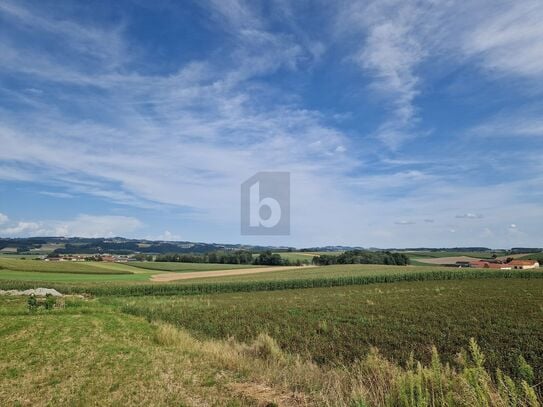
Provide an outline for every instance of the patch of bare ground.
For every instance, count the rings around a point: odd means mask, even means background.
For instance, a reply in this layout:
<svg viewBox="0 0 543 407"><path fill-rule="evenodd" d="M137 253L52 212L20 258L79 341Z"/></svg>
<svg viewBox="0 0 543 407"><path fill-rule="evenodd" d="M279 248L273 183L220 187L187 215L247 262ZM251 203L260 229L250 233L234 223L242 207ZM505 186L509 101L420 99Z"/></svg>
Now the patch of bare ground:
<svg viewBox="0 0 543 407"><path fill-rule="evenodd" d="M278 406L279 407L292 407L308 405L304 397L293 392L285 394L280 393L275 389L267 385L259 383L243 382L245 383L231 383L229 386L234 394L238 394L244 398L256 402L257 406L262 407Z"/></svg>
<svg viewBox="0 0 543 407"><path fill-rule="evenodd" d="M253 274L277 271L284 271L294 269L316 267L314 266L274 266L270 267L249 268L241 269L236 269L222 270L181 273L172 272L157 274L152 276L150 281L161 282L167 282L181 280L200 278L213 277L233 276Z"/></svg>

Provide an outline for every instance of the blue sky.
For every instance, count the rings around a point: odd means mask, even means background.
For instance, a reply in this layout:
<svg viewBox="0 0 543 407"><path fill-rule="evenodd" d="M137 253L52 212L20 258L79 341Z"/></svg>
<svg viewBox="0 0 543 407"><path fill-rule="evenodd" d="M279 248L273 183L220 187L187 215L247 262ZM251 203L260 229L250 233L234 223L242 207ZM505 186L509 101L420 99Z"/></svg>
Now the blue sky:
<svg viewBox="0 0 543 407"><path fill-rule="evenodd" d="M71 236L119 236L159 239L306 246L336 244L389 247L485 245L490 247L543 246L543 11L541 0L493 1L316 1L134 1L128 2L0 1L0 236L66 235ZM292 184L291 236L240 236L240 184L258 171L290 171Z"/></svg>

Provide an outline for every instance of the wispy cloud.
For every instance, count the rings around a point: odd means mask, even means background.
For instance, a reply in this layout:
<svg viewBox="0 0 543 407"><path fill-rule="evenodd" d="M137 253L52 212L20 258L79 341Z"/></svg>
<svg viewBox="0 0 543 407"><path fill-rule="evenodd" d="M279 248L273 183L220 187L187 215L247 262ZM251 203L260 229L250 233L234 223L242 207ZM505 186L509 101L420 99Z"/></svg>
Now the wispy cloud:
<svg viewBox="0 0 543 407"><path fill-rule="evenodd" d="M536 78L543 76L543 65L541 61L543 57L543 27L541 23L543 19L543 2L536 0L522 0L524 1L506 2L497 4L492 1L485 10L485 18L472 30L467 33L463 44L463 50L469 55L480 59L485 68L498 73L509 73Z"/></svg>
<svg viewBox="0 0 543 407"><path fill-rule="evenodd" d="M144 226L139 220L131 217L106 215L102 216L82 214L71 220L50 220L28 221L19 221L8 227L0 229L0 236L15 237L42 236L66 236L89 237L103 237L126 236Z"/></svg>

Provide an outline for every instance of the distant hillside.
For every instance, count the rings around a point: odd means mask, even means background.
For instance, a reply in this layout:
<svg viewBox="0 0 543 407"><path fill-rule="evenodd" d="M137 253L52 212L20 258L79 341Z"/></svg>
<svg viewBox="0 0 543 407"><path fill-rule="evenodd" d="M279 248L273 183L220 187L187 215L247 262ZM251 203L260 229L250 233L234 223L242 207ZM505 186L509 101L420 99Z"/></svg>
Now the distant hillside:
<svg viewBox="0 0 543 407"><path fill-rule="evenodd" d="M134 239L128 239L119 237L113 238L88 238L38 237L28 238L0 239L0 251L21 254L46 254L50 253L67 254L91 254L100 253L123 254L143 253L148 254L183 253L205 253L219 251L248 250L257 252L266 250L281 251L293 250L293 248L283 247L254 246L250 245L209 243L182 241L158 241Z"/></svg>

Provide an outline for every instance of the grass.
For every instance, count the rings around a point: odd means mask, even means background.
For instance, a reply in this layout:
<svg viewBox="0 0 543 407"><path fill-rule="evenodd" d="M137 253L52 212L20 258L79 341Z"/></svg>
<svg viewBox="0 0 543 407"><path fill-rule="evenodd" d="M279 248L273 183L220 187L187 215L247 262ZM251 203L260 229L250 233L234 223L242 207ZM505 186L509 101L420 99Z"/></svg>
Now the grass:
<svg viewBox="0 0 543 407"><path fill-rule="evenodd" d="M533 254L528 254L524 256L519 257L518 259L530 260L534 260L538 261L542 266L543 264L543 253L531 253Z"/></svg>
<svg viewBox="0 0 543 407"><path fill-rule="evenodd" d="M49 313L27 314L24 300L0 298L0 340L2 344L0 355L0 399L3 405L190 405L198 404L216 405L219 399L233 406L236 398L228 388L215 387L208 385L217 371L209 361L203 362L191 356L189 352L160 345L156 339L156 328L139 318L129 317L94 302L68 301L66 307Z"/></svg>
<svg viewBox="0 0 543 407"><path fill-rule="evenodd" d="M39 286L45 283L97 283L122 282L131 283L129 282L148 281L151 275L156 273L147 272L114 274L110 273L89 273L67 272L42 272L22 271L0 270L0 287L5 286L7 281L24 283L31 282L31 286Z"/></svg>
<svg viewBox="0 0 543 407"><path fill-rule="evenodd" d="M530 348L541 348L541 280L489 280L398 283L366 286L233 294L193 297L62 299L63 307L50 311L28 312L25 298L0 298L0 400L7 405L136 405L295 406L299 405L348 406L537 406L537 383L526 363L517 363L508 376L491 368L502 356L507 364L509 357L524 352L528 361L537 363L538 350L534 358ZM365 340L372 331L375 339L394 342L398 351L414 346L422 361L407 357L406 363L399 364L390 359L402 360L384 345L381 352L368 348ZM346 362L337 365L331 361L312 362L319 353L327 350L326 357L345 353L345 341L350 341L349 351L362 355L355 361L350 357L338 359ZM211 327L219 325L235 334L243 325L249 327L243 341L203 332ZM430 346L431 341L443 343L442 332L448 333L450 341L457 335L458 349L451 342L439 353ZM297 345L305 336L311 341L297 354L289 353L290 343ZM172 324L164 323L160 311L179 317ZM470 350L449 364L445 363L462 347ZM491 336L497 332L503 340L496 348ZM474 340L461 338L473 334L479 338L482 351ZM467 307L478 312L456 312ZM412 337L425 339L411 344ZM281 328L273 334L273 326Z"/></svg>
<svg viewBox="0 0 543 407"><path fill-rule="evenodd" d="M389 359L404 365L413 351L416 358L429 362L431 346L435 345L445 361L453 363L457 351L468 343L470 337L475 337L487 356L487 367L492 370L499 367L515 375L518 356L522 353L535 368L539 379L543 379L543 311L543 280L499 279L488 280L430 281L268 292L237 293L190 297L146 297L106 300L121 306L125 312L145 317L152 321L164 321L188 329L197 336L224 339L231 337L243 342L250 342L264 332L277 339L282 350L302 355L320 364L350 363L363 358L374 345Z"/></svg>

